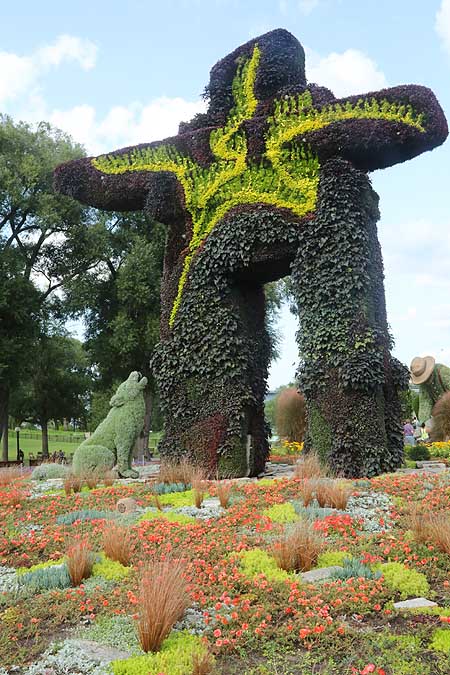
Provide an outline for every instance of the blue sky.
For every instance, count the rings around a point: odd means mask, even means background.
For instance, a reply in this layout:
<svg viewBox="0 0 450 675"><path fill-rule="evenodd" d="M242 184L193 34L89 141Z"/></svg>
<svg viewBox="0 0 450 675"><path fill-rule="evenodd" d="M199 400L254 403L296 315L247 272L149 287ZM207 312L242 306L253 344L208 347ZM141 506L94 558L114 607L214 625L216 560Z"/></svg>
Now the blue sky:
<svg viewBox="0 0 450 675"><path fill-rule="evenodd" d="M33 122L45 119L67 131L91 153L98 153L133 143L159 139L176 132L177 123L203 109L200 97L213 63L243 42L273 28L285 27L303 43L307 53L306 71L308 79L330 87L337 95L363 92L403 83L417 83L432 87L450 119L450 0L363 0L168 0L164 2L149 0L95 0L64 3L51 0L2 2L0 50L0 111ZM374 186L380 197L381 217L379 229L385 264L388 317L396 343L395 354L408 364L413 356L431 354L450 365L450 212L447 199L450 180L450 140L442 147L404 164L371 174ZM283 337L282 358L273 365L269 382L272 388L292 379L296 357L294 318L285 307L279 319Z"/></svg>

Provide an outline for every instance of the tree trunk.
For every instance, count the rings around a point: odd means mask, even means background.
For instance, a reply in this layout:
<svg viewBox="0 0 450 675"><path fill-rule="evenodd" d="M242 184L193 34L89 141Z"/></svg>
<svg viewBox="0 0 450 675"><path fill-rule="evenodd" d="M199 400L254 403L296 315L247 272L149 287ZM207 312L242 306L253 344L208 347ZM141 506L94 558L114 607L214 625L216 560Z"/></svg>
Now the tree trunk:
<svg viewBox="0 0 450 675"><path fill-rule="evenodd" d="M48 421L46 418L45 420L41 420L42 438L42 453L44 458L48 458L49 457L48 434Z"/></svg>
<svg viewBox="0 0 450 675"><path fill-rule="evenodd" d="M9 397L9 390L7 386L0 386L0 437L2 440L2 461L8 461L8 439L8 419Z"/></svg>

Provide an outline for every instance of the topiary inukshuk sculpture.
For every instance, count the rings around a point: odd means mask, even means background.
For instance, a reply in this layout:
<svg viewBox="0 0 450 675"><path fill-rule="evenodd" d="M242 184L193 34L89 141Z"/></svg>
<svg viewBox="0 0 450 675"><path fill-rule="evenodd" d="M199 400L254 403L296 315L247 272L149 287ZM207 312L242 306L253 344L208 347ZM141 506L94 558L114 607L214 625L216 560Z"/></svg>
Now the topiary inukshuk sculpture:
<svg viewBox="0 0 450 675"><path fill-rule="evenodd" d="M88 476L94 473L101 473L116 467L120 478L139 478L139 473L131 467L133 448L137 438L143 427L145 411L145 404L143 391L147 384L147 378L142 376L137 372L132 372L126 381L120 385L110 401L111 409L106 417L99 425L90 437L85 440L75 451L73 459L73 472L79 475Z"/></svg>
<svg viewBox="0 0 450 675"><path fill-rule="evenodd" d="M367 173L411 158L442 143L447 135L446 119L432 91L421 86L403 86L337 100L328 89L305 82L304 49L288 31L276 30L245 43L214 66L206 92L209 99L208 111L183 124L175 137L61 165L56 171L56 189L87 204L109 210L144 210L153 218L169 225L162 290L161 341L153 362L166 417L165 434L160 446L162 456L176 458L186 454L221 475L255 475L262 470L269 451L263 409L270 345L264 322L265 306L263 284L291 273L299 307L300 385L308 404L307 448L315 448L345 475L371 475L400 466L402 456L401 411L397 395L409 375L390 355L391 340L386 319L381 252L377 238L378 198L371 188Z"/></svg>

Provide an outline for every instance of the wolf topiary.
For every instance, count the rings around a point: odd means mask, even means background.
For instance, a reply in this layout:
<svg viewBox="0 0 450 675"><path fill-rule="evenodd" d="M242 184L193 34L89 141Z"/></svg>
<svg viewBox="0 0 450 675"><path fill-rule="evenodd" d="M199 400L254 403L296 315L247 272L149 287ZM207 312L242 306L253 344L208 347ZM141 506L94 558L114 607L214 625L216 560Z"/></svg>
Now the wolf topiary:
<svg viewBox="0 0 450 675"><path fill-rule="evenodd" d="M89 474L93 472L110 470L116 465L120 477L127 478L139 478L139 473L131 468L131 461L132 449L144 423L145 405L143 391L147 383L147 378L142 376L137 372L132 372L126 381L121 384L110 401L111 410L92 435L81 444L75 452L73 460L73 471L77 474Z"/></svg>

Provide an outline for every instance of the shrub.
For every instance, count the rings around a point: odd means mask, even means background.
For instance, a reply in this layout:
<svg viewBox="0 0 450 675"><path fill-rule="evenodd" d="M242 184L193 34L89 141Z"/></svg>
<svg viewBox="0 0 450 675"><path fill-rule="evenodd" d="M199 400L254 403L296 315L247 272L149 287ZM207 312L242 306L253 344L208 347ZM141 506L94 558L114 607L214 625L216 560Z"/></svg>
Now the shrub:
<svg viewBox="0 0 450 675"><path fill-rule="evenodd" d="M269 581L284 581L292 578L287 572L279 568L274 557L270 555L267 551L256 548L247 551L241 552L239 556L243 573L247 577L251 579L261 574L265 575Z"/></svg>
<svg viewBox="0 0 450 675"><path fill-rule="evenodd" d="M18 576L19 583L39 592L57 588L62 589L67 588L71 586L71 577L69 571L68 564L62 564L47 566L38 568L38 566L33 570L29 570Z"/></svg>
<svg viewBox="0 0 450 675"><path fill-rule="evenodd" d="M114 675L143 675L163 673L167 675L192 675L194 664L194 655L201 659L206 656L208 652L201 638L184 631L172 633L164 642L160 652L141 656L132 657L125 660L113 661L111 667Z"/></svg>
<svg viewBox="0 0 450 675"><path fill-rule="evenodd" d="M440 628L434 631L432 640L430 644L431 648L437 651L441 651L447 654L450 654L450 630L445 628Z"/></svg>
<svg viewBox="0 0 450 675"><path fill-rule="evenodd" d="M117 516L116 512L108 511L86 510L81 510L79 511L74 511L64 514L59 515L56 520L58 525L70 525L77 521L93 520L108 519L116 518Z"/></svg>
<svg viewBox="0 0 450 675"><path fill-rule="evenodd" d="M295 466L295 470L294 472L295 478L303 479L318 478L326 477L327 471L321 462L317 454L311 452L306 454L299 460Z"/></svg>
<svg viewBox="0 0 450 675"><path fill-rule="evenodd" d="M402 599L410 597L418 597L422 596L426 597L430 590L428 582L424 574L420 573L415 570L409 569L401 563L397 562L390 562L375 566L381 572L385 580L386 585L394 591L399 592Z"/></svg>
<svg viewBox="0 0 450 675"><path fill-rule="evenodd" d="M65 465L56 463L45 463L35 467L32 473L32 480L42 481L50 479L62 479L66 477L69 472L69 468Z"/></svg>
<svg viewBox="0 0 450 675"><path fill-rule="evenodd" d="M129 575L130 569L116 560L112 560L101 554L92 567L92 576L100 576L111 581L119 581Z"/></svg>
<svg viewBox="0 0 450 675"><path fill-rule="evenodd" d="M342 560L342 570L337 570L332 573L332 578L337 579L346 580L352 578L358 579L363 578L371 580L380 578L382 573L376 570L372 570L368 565L364 564L361 560L351 559L348 556Z"/></svg>
<svg viewBox="0 0 450 675"><path fill-rule="evenodd" d="M432 441L448 441L450 438L450 392L445 392L438 400L434 406L432 412L433 423L432 432Z"/></svg>
<svg viewBox="0 0 450 675"><path fill-rule="evenodd" d="M324 539L315 531L310 523L300 522L294 526L292 531L279 540L272 545L271 552L277 563L280 568L289 571L305 572L310 570L317 564L318 556L323 549L325 544Z"/></svg>
<svg viewBox="0 0 450 675"><path fill-rule="evenodd" d="M273 522L280 523L290 523L294 522L298 520L298 516L293 505L289 502L285 502L281 504L275 504L263 510L263 515L269 517Z"/></svg>
<svg viewBox="0 0 450 675"><path fill-rule="evenodd" d="M416 461L424 461L429 460L431 456L428 447L424 445L419 444L415 446L405 446L405 452L406 456L411 460Z"/></svg>
<svg viewBox="0 0 450 675"><path fill-rule="evenodd" d="M91 548L87 540L83 539L69 546L66 553L67 565L71 580L74 586L78 586L83 579L87 579L91 575L94 559Z"/></svg>
<svg viewBox="0 0 450 675"><path fill-rule="evenodd" d="M124 566L128 566L130 563L132 553L131 538L130 530L126 527L121 526L114 523L108 523L103 530L102 539L102 547L106 555L110 560L119 562Z"/></svg>
<svg viewBox="0 0 450 675"><path fill-rule="evenodd" d="M275 406L275 422L278 435L282 438L286 438L288 441L301 443L303 441L306 425L306 409L304 396L294 387L290 387L280 392L277 396Z"/></svg>
<svg viewBox="0 0 450 675"><path fill-rule="evenodd" d="M159 650L163 641L168 635L172 627L182 616L189 603L186 585L184 578L184 565L181 561L168 559L164 561L150 561L143 570L140 582L138 601L138 609L137 630L140 643L144 652L155 652Z"/></svg>
<svg viewBox="0 0 450 675"><path fill-rule="evenodd" d="M351 555L347 552L343 551L325 551L319 555L317 562L317 567L343 566L344 562L352 559Z"/></svg>

